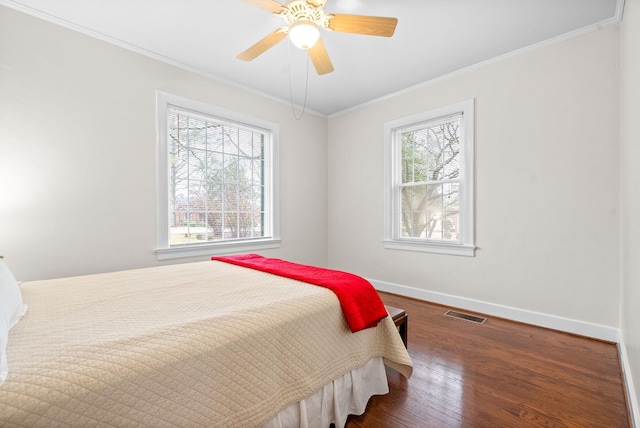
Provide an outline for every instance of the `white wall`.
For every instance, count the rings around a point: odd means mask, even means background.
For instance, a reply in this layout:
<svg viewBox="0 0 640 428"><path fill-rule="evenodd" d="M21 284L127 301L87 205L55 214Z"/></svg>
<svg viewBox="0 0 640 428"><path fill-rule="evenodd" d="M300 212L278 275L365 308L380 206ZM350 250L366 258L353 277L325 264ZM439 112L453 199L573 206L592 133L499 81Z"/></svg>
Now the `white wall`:
<svg viewBox="0 0 640 428"><path fill-rule="evenodd" d="M157 265L154 250L156 243L156 89L183 96L280 124L280 183L282 248L263 253L310 264L325 265L327 250L326 198L326 119L306 113L302 121L294 120L290 107L189 72L0 6L0 251L19 279L30 280Z"/></svg>
<svg viewBox="0 0 640 428"><path fill-rule="evenodd" d="M621 271L621 324L623 344L627 354L623 354L628 384L634 388L631 393L634 403L636 425L640 427L640 409L638 401L640 397L640 224L640 91L640 18L640 2L636 0L626 0L622 26L622 35L621 128L621 252L622 256Z"/></svg>
<svg viewBox="0 0 640 428"><path fill-rule="evenodd" d="M615 328L619 325L619 263L618 132L619 38L617 26L608 28L484 65L329 119L329 266L365 276L372 280L416 288ZM476 243L479 248L474 258L383 249L383 123L471 98L475 98L476 130Z"/></svg>

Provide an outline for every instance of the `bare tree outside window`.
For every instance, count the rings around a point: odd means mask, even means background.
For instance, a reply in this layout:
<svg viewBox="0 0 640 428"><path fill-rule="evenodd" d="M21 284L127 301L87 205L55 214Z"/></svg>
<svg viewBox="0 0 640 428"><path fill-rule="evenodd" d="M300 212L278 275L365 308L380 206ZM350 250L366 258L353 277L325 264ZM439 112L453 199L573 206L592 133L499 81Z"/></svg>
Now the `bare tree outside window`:
<svg viewBox="0 0 640 428"><path fill-rule="evenodd" d="M384 249L410 251L474 257L475 253L474 197L474 101L472 99L422 112L385 123L385 206Z"/></svg>
<svg viewBox="0 0 640 428"><path fill-rule="evenodd" d="M171 233L170 244L179 244L264 237L265 232L264 215L264 163L265 135L258 130L252 130L237 125L202 117L178 110L170 110L168 120L170 168L169 177L169 218Z"/></svg>
<svg viewBox="0 0 640 428"><path fill-rule="evenodd" d="M423 238L438 240L458 241L459 219L460 136L460 116L432 121L423 126L400 132L402 174L400 187L402 211L402 237Z"/></svg>

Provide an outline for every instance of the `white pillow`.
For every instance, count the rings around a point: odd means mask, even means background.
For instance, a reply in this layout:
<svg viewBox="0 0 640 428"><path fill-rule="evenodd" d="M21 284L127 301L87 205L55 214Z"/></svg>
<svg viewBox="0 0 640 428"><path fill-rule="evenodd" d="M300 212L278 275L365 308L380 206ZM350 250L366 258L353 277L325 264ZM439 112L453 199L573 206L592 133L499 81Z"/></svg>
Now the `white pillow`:
<svg viewBox="0 0 640 428"><path fill-rule="evenodd" d="M0 386L4 382L8 374L8 368L6 358L6 350L8 338L8 326L6 321L3 316L0 316Z"/></svg>
<svg viewBox="0 0 640 428"><path fill-rule="evenodd" d="M0 257L0 384L5 381L8 371L6 356L6 350L8 339L8 333L11 328L18 323L27 310L27 306L23 303L22 298L18 284L13 275L2 259Z"/></svg>

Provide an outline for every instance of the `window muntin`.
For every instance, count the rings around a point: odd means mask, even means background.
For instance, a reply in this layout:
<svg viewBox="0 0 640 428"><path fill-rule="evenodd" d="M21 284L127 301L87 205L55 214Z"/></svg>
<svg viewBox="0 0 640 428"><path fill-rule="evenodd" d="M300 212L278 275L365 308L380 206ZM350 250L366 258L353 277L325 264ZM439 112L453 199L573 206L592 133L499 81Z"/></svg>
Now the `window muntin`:
<svg viewBox="0 0 640 428"><path fill-rule="evenodd" d="M250 129L217 119L202 117L174 107L170 107L168 121L170 167L169 208L170 245L174 245L264 237L268 236L269 229L265 223L264 184L264 164L265 142L269 137L265 131Z"/></svg>
<svg viewBox="0 0 640 428"><path fill-rule="evenodd" d="M159 137L158 210L158 247L156 251L159 259L278 247L276 199L276 171L274 157L278 130L276 125L261 121L201 103L159 92L158 99Z"/></svg>
<svg viewBox="0 0 640 428"><path fill-rule="evenodd" d="M385 248L473 255L473 137L473 102L469 101L385 124L387 147L387 172Z"/></svg>
<svg viewBox="0 0 640 428"><path fill-rule="evenodd" d="M398 189L401 194L401 210L402 214L400 236L404 238L420 238L434 240L445 240L459 243L457 230L459 229L460 129L462 114L424 123L420 126L394 131L394 138L399 139L401 154L401 182Z"/></svg>

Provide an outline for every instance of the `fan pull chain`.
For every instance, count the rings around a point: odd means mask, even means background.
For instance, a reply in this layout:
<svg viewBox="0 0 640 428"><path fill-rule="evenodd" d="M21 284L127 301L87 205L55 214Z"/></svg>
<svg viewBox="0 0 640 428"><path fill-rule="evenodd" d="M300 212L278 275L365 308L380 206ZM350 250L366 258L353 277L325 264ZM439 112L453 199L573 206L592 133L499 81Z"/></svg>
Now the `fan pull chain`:
<svg viewBox="0 0 640 428"><path fill-rule="evenodd" d="M304 115L306 109L307 95L308 89L309 61L310 63L308 52L304 51L307 55L306 75L305 82L304 99L302 108L301 113L299 117L297 116L295 111L293 99L292 77L291 45L291 43L288 39L289 72L289 84L290 100L293 117L297 120L301 120Z"/></svg>

